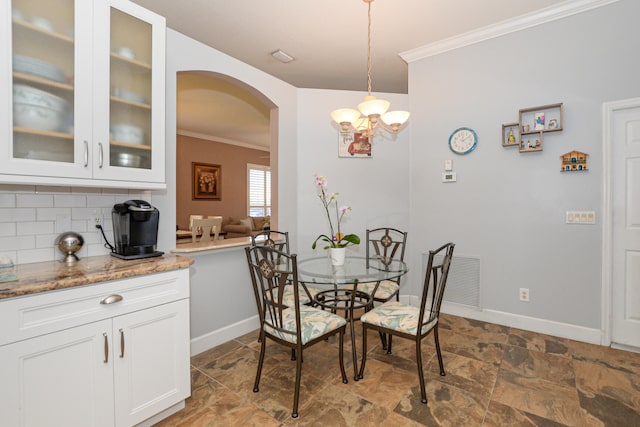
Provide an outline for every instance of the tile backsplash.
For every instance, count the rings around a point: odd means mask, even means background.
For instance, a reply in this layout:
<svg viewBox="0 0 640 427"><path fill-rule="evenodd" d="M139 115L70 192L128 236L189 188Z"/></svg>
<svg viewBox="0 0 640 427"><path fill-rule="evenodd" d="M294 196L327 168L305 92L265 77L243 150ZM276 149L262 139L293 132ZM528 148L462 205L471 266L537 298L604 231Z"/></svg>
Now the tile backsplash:
<svg viewBox="0 0 640 427"><path fill-rule="evenodd" d="M84 239L84 247L76 254L81 257L109 254L110 250L105 247L104 240L99 230L95 228L95 218L98 214L103 220L106 237L113 244L111 212L113 205L132 199L142 199L151 203L151 192L138 190L16 185L0 185L0 257L9 257L16 264L21 264L62 259L63 255L54 245L56 237L63 232L72 231L80 233Z"/></svg>

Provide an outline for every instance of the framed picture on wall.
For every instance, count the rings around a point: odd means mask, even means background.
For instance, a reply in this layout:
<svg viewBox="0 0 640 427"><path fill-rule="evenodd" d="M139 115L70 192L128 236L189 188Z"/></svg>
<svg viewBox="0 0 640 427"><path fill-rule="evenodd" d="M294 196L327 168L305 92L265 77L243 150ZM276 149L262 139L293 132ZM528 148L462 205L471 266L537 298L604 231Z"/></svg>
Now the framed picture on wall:
<svg viewBox="0 0 640 427"><path fill-rule="evenodd" d="M194 200L202 199L211 200L221 200L221 166L219 165L207 164L192 162L192 196Z"/></svg>
<svg viewBox="0 0 640 427"><path fill-rule="evenodd" d="M339 137L339 157L345 157L349 158L356 157L361 157L370 158L372 154L371 144L368 137L359 132L340 132Z"/></svg>

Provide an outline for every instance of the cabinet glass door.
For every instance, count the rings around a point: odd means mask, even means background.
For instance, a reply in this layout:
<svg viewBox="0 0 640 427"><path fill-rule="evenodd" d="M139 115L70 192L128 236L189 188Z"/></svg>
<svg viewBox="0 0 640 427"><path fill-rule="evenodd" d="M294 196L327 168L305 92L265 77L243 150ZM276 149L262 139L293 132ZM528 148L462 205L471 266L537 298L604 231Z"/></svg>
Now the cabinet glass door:
<svg viewBox="0 0 640 427"><path fill-rule="evenodd" d="M12 5L11 29L12 33L13 144L11 152L14 159L28 159L71 163L75 162L74 121L74 84L75 42L74 38L75 18L74 0L13 0Z"/></svg>
<svg viewBox="0 0 640 427"><path fill-rule="evenodd" d="M111 6L110 11L110 73L109 134L109 166L141 169L152 169L152 161L152 53L153 28L150 23Z"/></svg>

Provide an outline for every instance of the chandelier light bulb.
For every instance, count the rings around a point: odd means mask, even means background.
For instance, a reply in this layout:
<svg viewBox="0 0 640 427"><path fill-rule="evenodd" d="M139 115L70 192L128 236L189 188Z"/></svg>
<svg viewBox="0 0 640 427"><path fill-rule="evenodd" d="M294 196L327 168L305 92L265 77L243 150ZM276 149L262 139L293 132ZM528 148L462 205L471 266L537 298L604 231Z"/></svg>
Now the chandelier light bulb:
<svg viewBox="0 0 640 427"><path fill-rule="evenodd" d="M331 112L331 116L333 120L337 123L341 125L343 131L348 131L351 124L355 122L360 116L360 112L353 109L344 108L342 109L338 109Z"/></svg>
<svg viewBox="0 0 640 427"><path fill-rule="evenodd" d="M394 132L397 132L400 126L405 123L408 119L411 114L407 111L398 110L396 111L391 111L386 113L381 116L382 121L386 124L390 126Z"/></svg>
<svg viewBox="0 0 640 427"><path fill-rule="evenodd" d="M358 109L362 115L366 116L370 118L375 118L379 117L387 111L390 106L390 102L382 99L377 99L373 96L367 96L363 102L358 105Z"/></svg>

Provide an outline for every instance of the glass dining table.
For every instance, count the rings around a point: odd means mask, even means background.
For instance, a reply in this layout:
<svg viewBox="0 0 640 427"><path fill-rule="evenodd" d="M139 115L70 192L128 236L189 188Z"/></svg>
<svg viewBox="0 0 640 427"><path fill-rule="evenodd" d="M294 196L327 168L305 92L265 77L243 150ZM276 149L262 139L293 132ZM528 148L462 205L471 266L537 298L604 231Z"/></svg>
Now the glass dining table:
<svg viewBox="0 0 640 427"><path fill-rule="evenodd" d="M403 261L395 260L388 262L381 258L352 257L346 256L344 265L336 266L332 265L330 257L324 256L315 256L311 257L297 256L298 281L322 290L314 296L314 305L318 307L336 312L344 312L350 326L353 362L354 370L354 380L359 381L355 333L355 321L360 318L354 315L354 311L359 309L368 310L373 307L373 300L372 296L358 289L356 284L395 279L406 274L409 270Z"/></svg>

